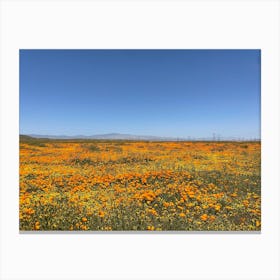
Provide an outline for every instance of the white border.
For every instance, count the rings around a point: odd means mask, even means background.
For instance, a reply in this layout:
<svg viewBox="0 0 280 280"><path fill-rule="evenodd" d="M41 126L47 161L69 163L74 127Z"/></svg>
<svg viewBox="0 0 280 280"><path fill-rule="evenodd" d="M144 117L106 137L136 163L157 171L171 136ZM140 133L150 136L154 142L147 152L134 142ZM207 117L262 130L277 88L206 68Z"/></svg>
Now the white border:
<svg viewBox="0 0 280 280"><path fill-rule="evenodd" d="M1 100L1 177L1 279L185 279L279 279L279 185L279 49L279 2L267 0L259 1L227 1L156 1L107 1L50 1L1 0ZM19 234L18 227L18 124L19 91L18 78L18 51L24 48L88 48L172 48L195 49L251 48L262 50L262 234L219 234L173 234L149 235L145 234L77 235L56 234L48 235L27 235Z"/></svg>

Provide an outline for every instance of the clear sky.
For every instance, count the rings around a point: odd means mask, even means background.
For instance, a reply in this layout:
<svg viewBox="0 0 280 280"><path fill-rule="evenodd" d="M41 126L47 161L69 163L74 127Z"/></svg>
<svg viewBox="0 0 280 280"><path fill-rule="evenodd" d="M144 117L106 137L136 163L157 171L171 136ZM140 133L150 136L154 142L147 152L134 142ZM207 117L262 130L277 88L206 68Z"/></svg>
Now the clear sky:
<svg viewBox="0 0 280 280"><path fill-rule="evenodd" d="M212 137L213 133L226 137L260 138L260 65L261 55L259 50L20 50L20 134L76 135L80 134L87 135L111 133L125 133L129 134L180 137Z"/></svg>

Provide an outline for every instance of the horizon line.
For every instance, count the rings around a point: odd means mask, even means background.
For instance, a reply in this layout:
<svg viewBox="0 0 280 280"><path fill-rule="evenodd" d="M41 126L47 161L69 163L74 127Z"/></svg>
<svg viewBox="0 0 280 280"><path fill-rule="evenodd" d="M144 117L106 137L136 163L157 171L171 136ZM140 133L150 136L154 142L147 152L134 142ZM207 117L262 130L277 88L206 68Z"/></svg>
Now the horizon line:
<svg viewBox="0 0 280 280"><path fill-rule="evenodd" d="M52 134L30 133L19 133L19 135L24 135L34 137L38 136L49 137L78 137L82 138L86 137L105 136L113 135L118 136L122 136L141 137L162 138L166 139L170 138L175 140L178 139L184 140L197 139L197 140L202 139L218 141L223 139L234 140L253 140L257 141L261 140L261 137L253 136L248 137L242 136L222 136L221 134L215 133L214 132L212 136L160 136L139 134L123 133L117 133L114 132L110 133L104 133L88 134L90 135L84 134Z"/></svg>

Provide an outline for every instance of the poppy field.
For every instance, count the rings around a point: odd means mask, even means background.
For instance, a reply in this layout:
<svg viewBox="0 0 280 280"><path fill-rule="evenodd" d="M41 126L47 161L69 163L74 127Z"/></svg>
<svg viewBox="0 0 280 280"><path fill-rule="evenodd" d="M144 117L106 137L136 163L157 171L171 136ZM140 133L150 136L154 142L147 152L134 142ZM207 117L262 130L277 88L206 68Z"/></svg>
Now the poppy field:
<svg viewBox="0 0 280 280"><path fill-rule="evenodd" d="M161 142L113 140L55 140L20 137L20 148L19 225L19 230L24 231L156 231L261 231L261 142Z"/></svg>

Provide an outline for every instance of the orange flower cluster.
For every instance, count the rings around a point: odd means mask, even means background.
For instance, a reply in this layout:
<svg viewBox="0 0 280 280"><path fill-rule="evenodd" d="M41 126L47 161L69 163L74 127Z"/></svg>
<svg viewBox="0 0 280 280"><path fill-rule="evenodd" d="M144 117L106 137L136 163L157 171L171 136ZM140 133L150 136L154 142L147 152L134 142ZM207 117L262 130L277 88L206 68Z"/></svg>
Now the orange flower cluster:
<svg viewBox="0 0 280 280"><path fill-rule="evenodd" d="M127 141L71 141L43 140L33 141L25 140L20 142L20 195L19 200L20 210L19 214L21 230L211 230L261 230L260 166L260 142L139 142Z"/></svg>

